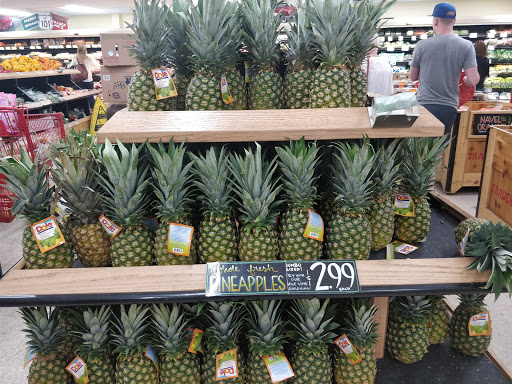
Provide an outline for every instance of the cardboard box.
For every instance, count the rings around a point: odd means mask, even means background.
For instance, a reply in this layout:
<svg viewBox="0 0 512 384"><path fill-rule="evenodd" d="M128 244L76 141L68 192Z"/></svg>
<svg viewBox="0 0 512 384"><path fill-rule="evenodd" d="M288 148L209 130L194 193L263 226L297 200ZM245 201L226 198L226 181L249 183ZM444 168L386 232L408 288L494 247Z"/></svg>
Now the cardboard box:
<svg viewBox="0 0 512 384"><path fill-rule="evenodd" d="M135 46L135 35L130 29L125 33L104 33L100 34L101 48L104 66L133 66L138 64L129 54L129 47Z"/></svg>
<svg viewBox="0 0 512 384"><path fill-rule="evenodd" d="M115 66L116 67L101 66L101 77L103 100L106 103L111 103L122 104L127 103L127 99L128 87L131 81L132 76L137 72L138 68L137 66L121 66L123 67Z"/></svg>

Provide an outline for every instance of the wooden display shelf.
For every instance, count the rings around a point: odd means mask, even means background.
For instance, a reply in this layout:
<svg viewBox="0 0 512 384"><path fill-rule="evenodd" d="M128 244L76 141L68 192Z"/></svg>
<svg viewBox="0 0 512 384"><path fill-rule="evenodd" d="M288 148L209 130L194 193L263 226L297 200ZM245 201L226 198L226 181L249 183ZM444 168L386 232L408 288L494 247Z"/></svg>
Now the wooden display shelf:
<svg viewBox="0 0 512 384"><path fill-rule="evenodd" d="M66 130L74 129L76 131L81 131L86 130L88 132L91 119L91 116L86 116L86 117L70 122L66 124Z"/></svg>
<svg viewBox="0 0 512 384"><path fill-rule="evenodd" d="M211 111L174 111L140 112L121 111L114 115L97 133L98 142L104 143L106 138L113 142L117 139L124 143L141 143L147 139L151 142L168 141L173 137L175 142L232 142L265 141L280 141L297 140L304 136L306 140L362 139L364 133L371 138L431 137L443 135L444 127L426 108L420 107L420 115L410 128L371 128L369 116L367 108L310 109L294 110L283 109L277 110Z"/></svg>
<svg viewBox="0 0 512 384"><path fill-rule="evenodd" d="M189 301L203 301L209 299L205 297L206 264L183 266L171 266L84 268L37 270L11 270L0 281L0 306L51 305L65 305L65 302L79 304L136 302ZM480 273L475 270L468 271L467 266L471 263L471 258L444 258L439 259L366 260L356 262L361 290L360 294L350 294L350 296L383 296L411 294L421 294L426 291L435 294L479 291L489 278L490 272ZM280 295L280 298L304 297L304 295L290 295ZM257 295L247 297L257 299ZM330 295L340 297L339 293Z"/></svg>
<svg viewBox="0 0 512 384"><path fill-rule="evenodd" d="M79 74L80 71L73 69L65 69L62 71L54 70L42 71L24 72L20 72L0 73L0 80L15 79L42 77L55 76L66 75Z"/></svg>
<svg viewBox="0 0 512 384"><path fill-rule="evenodd" d="M100 94L102 92L101 89L95 89L97 90L92 90L88 91L75 95L64 96L64 100L56 102L52 102L48 100L46 100L39 102L34 102L26 103L23 105L29 109L35 109L53 105L83 98Z"/></svg>
<svg viewBox="0 0 512 384"><path fill-rule="evenodd" d="M64 96L64 101L70 101L83 98L100 94L103 91L100 89L95 89L88 91L84 92L74 95Z"/></svg>

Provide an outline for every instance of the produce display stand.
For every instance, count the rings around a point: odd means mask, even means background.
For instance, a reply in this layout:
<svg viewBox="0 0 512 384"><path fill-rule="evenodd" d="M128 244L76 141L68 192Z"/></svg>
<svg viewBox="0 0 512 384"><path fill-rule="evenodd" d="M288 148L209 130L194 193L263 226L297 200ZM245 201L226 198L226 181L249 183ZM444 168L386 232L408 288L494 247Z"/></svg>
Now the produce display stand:
<svg viewBox="0 0 512 384"><path fill-rule="evenodd" d="M443 168L440 173L439 180L445 192L450 193L454 193L463 187L475 187L479 186L483 168L485 145L489 126L494 125L512 124L512 104L496 102L470 102L464 105L469 110L459 110L456 121L451 133L452 141L449 148L446 152L443 161ZM483 108L496 108L498 107L503 108L500 110L480 110Z"/></svg>
<svg viewBox="0 0 512 384"><path fill-rule="evenodd" d="M491 220L496 223L502 221L512 227L512 125L505 127L491 126L487 140L484 168L482 175L482 179L477 208L477 217Z"/></svg>

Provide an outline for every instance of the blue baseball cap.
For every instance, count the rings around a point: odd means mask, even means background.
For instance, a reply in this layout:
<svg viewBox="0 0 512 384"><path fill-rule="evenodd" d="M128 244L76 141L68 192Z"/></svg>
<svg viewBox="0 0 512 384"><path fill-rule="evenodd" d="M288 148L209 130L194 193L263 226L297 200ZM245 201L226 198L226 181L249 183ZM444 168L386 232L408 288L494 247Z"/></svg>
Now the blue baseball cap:
<svg viewBox="0 0 512 384"><path fill-rule="evenodd" d="M431 16L441 18L455 19L456 17L456 10L454 6L452 4L448 3L440 3L435 6L435 7L432 15L428 15Z"/></svg>

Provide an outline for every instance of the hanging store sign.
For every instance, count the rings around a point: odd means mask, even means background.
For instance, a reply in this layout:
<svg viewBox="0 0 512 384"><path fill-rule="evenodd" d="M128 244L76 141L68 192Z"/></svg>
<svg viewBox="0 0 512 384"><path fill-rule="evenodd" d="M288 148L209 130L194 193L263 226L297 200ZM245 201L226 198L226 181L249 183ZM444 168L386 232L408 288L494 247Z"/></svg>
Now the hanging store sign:
<svg viewBox="0 0 512 384"><path fill-rule="evenodd" d="M349 293L360 292L360 289L355 260L334 260L332 261L279 261L257 262L230 262L208 263L207 267L206 296L285 294L296 294Z"/></svg>
<svg viewBox="0 0 512 384"><path fill-rule="evenodd" d="M28 30L39 29L39 18L38 14L35 14L21 19L21 23L23 30Z"/></svg>
<svg viewBox="0 0 512 384"><path fill-rule="evenodd" d="M53 13L47 12L41 12L43 13L34 14L30 16L20 19L21 25L23 30L68 30L68 18Z"/></svg>

